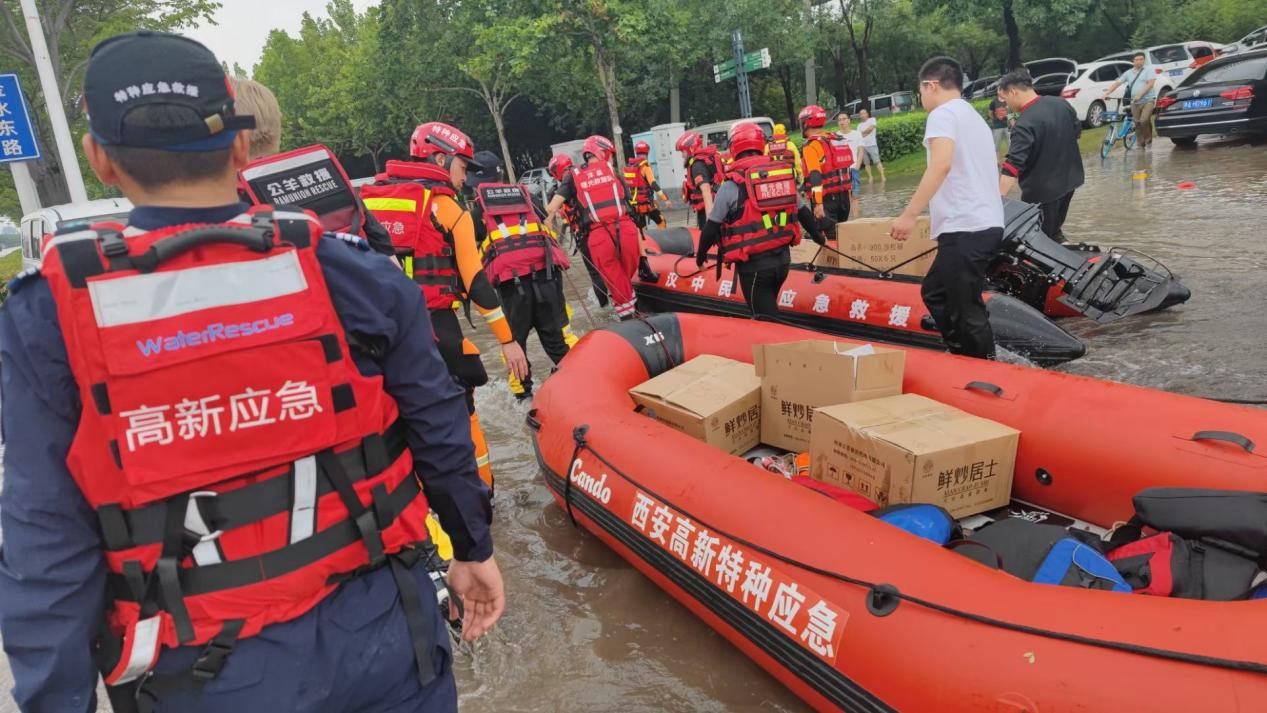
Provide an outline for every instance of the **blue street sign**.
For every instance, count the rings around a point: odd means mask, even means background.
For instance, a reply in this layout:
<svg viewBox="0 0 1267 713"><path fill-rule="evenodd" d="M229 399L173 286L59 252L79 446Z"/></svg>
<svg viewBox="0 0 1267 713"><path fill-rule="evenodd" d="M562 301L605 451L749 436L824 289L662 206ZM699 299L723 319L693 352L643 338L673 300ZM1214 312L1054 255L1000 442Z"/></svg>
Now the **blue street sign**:
<svg viewBox="0 0 1267 713"><path fill-rule="evenodd" d="M0 163L40 159L40 152L36 142L30 112L18 82L17 74L0 74Z"/></svg>

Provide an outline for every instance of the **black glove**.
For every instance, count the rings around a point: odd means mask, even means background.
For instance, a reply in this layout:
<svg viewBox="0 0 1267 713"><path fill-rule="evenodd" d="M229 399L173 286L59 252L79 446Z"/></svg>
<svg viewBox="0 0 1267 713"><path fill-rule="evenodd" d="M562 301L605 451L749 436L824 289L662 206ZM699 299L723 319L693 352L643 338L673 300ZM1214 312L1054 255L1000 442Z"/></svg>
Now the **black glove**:
<svg viewBox="0 0 1267 713"><path fill-rule="evenodd" d="M827 239L826 234L820 230L816 230L811 233L811 239L813 242L821 247L826 245Z"/></svg>
<svg viewBox="0 0 1267 713"><path fill-rule="evenodd" d="M694 257L696 264L698 268L702 268L707 258L707 254L703 251L698 251Z"/></svg>

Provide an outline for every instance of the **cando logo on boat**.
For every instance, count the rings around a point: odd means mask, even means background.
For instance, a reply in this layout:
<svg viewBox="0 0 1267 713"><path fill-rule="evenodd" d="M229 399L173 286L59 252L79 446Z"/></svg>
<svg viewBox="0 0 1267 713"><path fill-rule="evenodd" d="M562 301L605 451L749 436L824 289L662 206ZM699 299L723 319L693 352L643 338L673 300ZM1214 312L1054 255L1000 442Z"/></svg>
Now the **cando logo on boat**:
<svg viewBox="0 0 1267 713"><path fill-rule="evenodd" d="M571 483L604 504L609 504L612 494L611 488L604 486L608 474L602 473L600 478L596 479L590 474L582 470L582 460L578 457L573 463L569 475L569 479Z"/></svg>

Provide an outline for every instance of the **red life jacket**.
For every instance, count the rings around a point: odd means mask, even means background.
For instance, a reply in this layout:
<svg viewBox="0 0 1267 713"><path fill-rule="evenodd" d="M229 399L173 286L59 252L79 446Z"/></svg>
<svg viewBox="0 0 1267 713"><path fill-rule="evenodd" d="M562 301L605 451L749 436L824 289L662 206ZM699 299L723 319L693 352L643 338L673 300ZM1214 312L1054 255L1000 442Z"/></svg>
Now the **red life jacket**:
<svg viewBox="0 0 1267 713"><path fill-rule="evenodd" d="M745 199L738 220L725 223L721 228L720 251L724 263L745 262L751 256L799 243L800 237L797 219L797 192L793 168L785 163L772 161L766 156L757 155L740 159L733 163L727 179L738 184Z"/></svg>
<svg viewBox="0 0 1267 713"><path fill-rule="evenodd" d="M313 211L326 231L364 235L364 221L359 200L345 171L333 153L323 145L318 144L258 159L250 163L239 172L239 190L255 205L267 205Z"/></svg>
<svg viewBox="0 0 1267 713"><path fill-rule="evenodd" d="M643 167L649 164L644 158L633 157L628 160L623 173L624 181L630 192L629 200L639 214L649 213L654 207L652 200L652 190L644 175Z"/></svg>
<svg viewBox="0 0 1267 713"><path fill-rule="evenodd" d="M108 571L110 644L104 677L111 686L148 672L162 648L213 642L222 647L307 612L346 579L426 540L427 502L420 489L394 400L384 392L381 378L362 376L353 361L315 253L321 226L307 215L261 207L224 226L184 225L146 233L106 224L49 239L45 245L43 268L54 298L83 408L66 465L100 521Z"/></svg>
<svg viewBox="0 0 1267 713"><path fill-rule="evenodd" d="M688 162L687 169L687 193L686 198L693 210L699 211L704 209L703 195L700 187L695 182L691 169L695 162L700 161L707 162L712 170L711 189L714 195L725 178L725 171L715 146L707 146L694 154Z"/></svg>
<svg viewBox="0 0 1267 713"><path fill-rule="evenodd" d="M566 269L569 265L566 256L539 220L525 188L521 185L486 183L476 187L476 200L481 209L486 235L481 247L485 272L494 285L543 271L550 277L555 266Z"/></svg>
<svg viewBox="0 0 1267 713"><path fill-rule="evenodd" d="M367 209L382 223L391 235L392 243L408 275L421 286L429 309L447 309L462 300L465 292L456 263L453 237L436 220L433 202L437 196L448 196L456 200L456 193L452 187L448 171L435 164L388 160L385 173L377 176L373 184L362 186L361 196Z"/></svg>
<svg viewBox="0 0 1267 713"><path fill-rule="evenodd" d="M851 188L851 176L850 171L854 163L853 153L847 140L839 133L823 132L807 138L805 143L816 142L822 145L824 158L819 170L822 177L823 195L830 195L848 192ZM807 191L811 188L809 181L809 172L807 169L804 173L804 185ZM802 149L802 161L805 154Z"/></svg>
<svg viewBox="0 0 1267 713"><path fill-rule="evenodd" d="M600 225L616 226L628 212L625 187L608 164L601 161L595 161L584 166L571 169L572 176L581 222L587 228L592 229Z"/></svg>
<svg viewBox="0 0 1267 713"><path fill-rule="evenodd" d="M794 160L794 155L791 150L788 140L784 139L771 139L767 144L767 156L773 161L786 162L790 162Z"/></svg>

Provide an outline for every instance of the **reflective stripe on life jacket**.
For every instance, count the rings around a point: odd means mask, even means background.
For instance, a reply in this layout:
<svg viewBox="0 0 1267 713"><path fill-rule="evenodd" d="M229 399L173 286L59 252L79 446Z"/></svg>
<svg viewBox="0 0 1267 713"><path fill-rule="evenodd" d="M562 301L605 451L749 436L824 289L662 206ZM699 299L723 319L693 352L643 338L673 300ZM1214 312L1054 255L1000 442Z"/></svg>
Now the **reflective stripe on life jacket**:
<svg viewBox="0 0 1267 713"><path fill-rule="evenodd" d="M465 291L456 265L453 239L435 218L433 202L437 196L447 196L456 199L456 194L451 185L448 171L434 164L397 161L388 161L385 173L377 176L374 183L361 187L361 195L366 207L384 226L390 234L393 245L406 273L421 286L429 309L451 308L454 302L462 300Z"/></svg>
<svg viewBox="0 0 1267 713"><path fill-rule="evenodd" d="M648 164L647 160L637 157L633 157L628 160L623 172L624 181L630 192L629 202L633 205L636 211L641 214L649 213L654 207L652 200L652 190L644 175L644 169Z"/></svg>
<svg viewBox="0 0 1267 713"><path fill-rule="evenodd" d="M822 164L818 170L822 177L822 194L829 195L847 192L851 189L851 176L850 171L854 163L853 153L847 140L841 134L824 132L806 138L806 144L813 142L820 144L823 154ZM810 172L807 164L804 177L806 191L812 189L809 180ZM802 149L802 160L804 160L804 149Z"/></svg>
<svg viewBox="0 0 1267 713"><path fill-rule="evenodd" d="M720 250L723 261L727 263L746 261L753 255L799 243L800 236L797 221L797 200L794 170L785 163L771 161L768 157L759 155L739 159L733 165L726 179L737 183L744 198L741 215L736 220L725 223L721 229Z"/></svg>
<svg viewBox="0 0 1267 713"><path fill-rule="evenodd" d="M102 655L106 684L117 685L150 671L162 648L215 642L222 647L307 612L346 579L426 541L426 506L393 401L379 379L362 376L353 361L316 256L321 227L306 214L276 212L263 207L223 225L184 225L147 233L103 225L53 238L45 245L43 269L54 297L82 407L66 466L101 522L110 597L107 619L112 634Z"/></svg>
<svg viewBox="0 0 1267 713"><path fill-rule="evenodd" d="M602 224L613 226L618 223L623 216L627 215L627 209L625 188L609 165L599 160L582 167L571 169L576 197L580 208L580 219L583 225L589 228Z"/></svg>
<svg viewBox="0 0 1267 713"><path fill-rule="evenodd" d="M486 183L476 187L476 200L481 209L486 235L481 247L485 272L495 285L545 270L549 274L557 266L567 268L567 258L539 220L525 188L521 185Z"/></svg>
<svg viewBox="0 0 1267 713"><path fill-rule="evenodd" d="M269 205L314 212L326 231L356 234L364 237L364 219L356 193L344 169L333 153L323 145L318 144L258 159L250 163L239 172L239 188L256 205Z"/></svg>
<svg viewBox="0 0 1267 713"><path fill-rule="evenodd" d="M714 195L725 178L725 171L715 146L709 146L697 152L687 163L687 190L686 199L690 204L693 210L699 211L704 209L703 195L700 186L696 184L692 172L693 165L698 161L703 161L710 165L712 178L710 182L711 188Z"/></svg>

